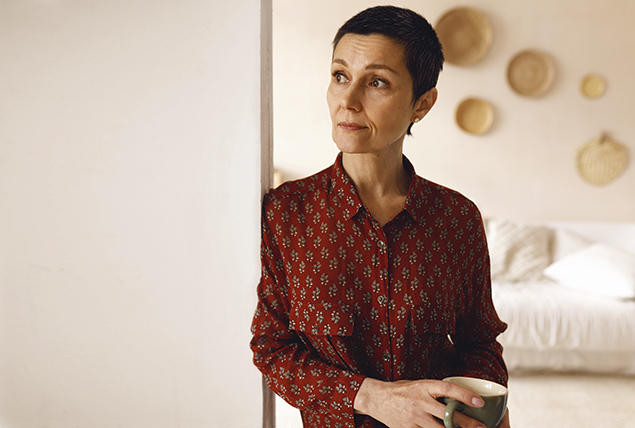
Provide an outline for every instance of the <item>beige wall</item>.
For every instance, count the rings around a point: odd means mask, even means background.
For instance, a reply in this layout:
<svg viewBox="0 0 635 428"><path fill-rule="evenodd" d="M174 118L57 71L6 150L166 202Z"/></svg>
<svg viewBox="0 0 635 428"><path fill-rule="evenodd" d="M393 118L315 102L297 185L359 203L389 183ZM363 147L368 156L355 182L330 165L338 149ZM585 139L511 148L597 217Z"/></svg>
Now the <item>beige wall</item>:
<svg viewBox="0 0 635 428"><path fill-rule="evenodd" d="M259 269L258 256L261 183L260 36L260 0L236 0L231 2L163 0L45 1L0 1L0 255L0 426L4 428L91 428L258 427L261 420L261 382L248 347Z"/></svg>
<svg viewBox="0 0 635 428"><path fill-rule="evenodd" d="M455 1L409 0L394 3L419 11L434 24L446 10L458 5L470 5L484 12L493 24L494 40L490 53L479 63L468 68L446 64L439 83L440 99L427 118L414 128L414 138L407 139L404 152L412 160L419 175L461 191L477 203L485 215L522 220L602 220L635 221L635 164L610 185L599 187L588 184L576 174L574 158L579 147L606 131L635 154L635 121L632 117L635 93L635 28L631 22L635 12L635 2L619 0L538 0L534 1L506 0ZM274 118L275 164L289 180L317 172L334 161L336 149L330 137L330 125L324 93L329 80L330 42L338 27L353 14L368 6L386 3L360 0L325 0L317 2L284 0L274 0ZM557 80L549 93L538 99L523 98L513 93L506 81L507 62L517 53L527 47L549 52L556 64ZM491 130L482 136L467 134L456 126L453 116L457 105L468 96L482 97L494 106L495 121ZM592 72L604 75L608 85L606 94L598 100L585 99L580 93L579 85L583 76Z"/></svg>

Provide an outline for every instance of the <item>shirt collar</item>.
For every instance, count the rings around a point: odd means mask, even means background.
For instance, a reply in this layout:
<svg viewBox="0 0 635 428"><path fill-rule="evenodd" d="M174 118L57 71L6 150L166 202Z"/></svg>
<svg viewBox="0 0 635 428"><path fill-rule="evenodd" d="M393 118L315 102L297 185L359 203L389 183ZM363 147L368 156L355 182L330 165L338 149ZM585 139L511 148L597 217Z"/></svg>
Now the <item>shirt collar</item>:
<svg viewBox="0 0 635 428"><path fill-rule="evenodd" d="M363 208L363 204L358 194L352 181L344 169L342 162L342 152L340 152L332 169L331 182L330 186L331 190L334 194L334 200L343 211L346 218L349 219L355 215ZM416 222L420 216L421 203L417 201L417 195L421 192L423 184L417 178L416 173L412 164L404 155L403 157L403 165L410 177L410 183L404 209Z"/></svg>
<svg viewBox="0 0 635 428"><path fill-rule="evenodd" d="M414 220L418 222L424 214L423 209L424 201L422 198L424 191L426 181L420 177L417 176L413 164L403 155L403 163L406 170L410 175L411 180L406 199L404 209Z"/></svg>
<svg viewBox="0 0 635 428"><path fill-rule="evenodd" d="M344 169L342 162L342 151L338 155L332 170L331 181L331 190L334 194L334 201L342 210L345 217L349 219L359 212L363 205L352 181Z"/></svg>

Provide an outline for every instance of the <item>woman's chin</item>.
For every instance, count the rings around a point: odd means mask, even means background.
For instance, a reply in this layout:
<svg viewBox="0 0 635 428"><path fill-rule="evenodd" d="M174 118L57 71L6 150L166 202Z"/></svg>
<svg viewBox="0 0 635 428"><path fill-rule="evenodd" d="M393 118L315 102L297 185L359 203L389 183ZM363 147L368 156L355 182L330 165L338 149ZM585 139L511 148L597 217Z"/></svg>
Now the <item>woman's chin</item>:
<svg viewBox="0 0 635 428"><path fill-rule="evenodd" d="M344 153L357 154L364 153L368 153L370 148L368 143L357 139L349 138L334 138L334 141L339 150Z"/></svg>
<svg viewBox="0 0 635 428"><path fill-rule="evenodd" d="M369 154L374 152L372 151L364 148L358 147L345 146L337 145L339 151L345 154Z"/></svg>
<svg viewBox="0 0 635 428"><path fill-rule="evenodd" d="M367 142L346 142L341 140L339 141L335 141L336 145L340 152L347 154L366 154L378 156L384 155L398 151L401 153L399 147L395 144L378 147Z"/></svg>

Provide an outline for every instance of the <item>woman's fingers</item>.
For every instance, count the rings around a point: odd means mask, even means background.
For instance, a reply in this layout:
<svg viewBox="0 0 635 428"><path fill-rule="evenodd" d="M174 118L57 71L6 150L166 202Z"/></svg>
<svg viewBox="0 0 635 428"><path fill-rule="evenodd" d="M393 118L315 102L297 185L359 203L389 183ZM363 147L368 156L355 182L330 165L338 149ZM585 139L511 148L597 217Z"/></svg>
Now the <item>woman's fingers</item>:
<svg viewBox="0 0 635 428"><path fill-rule="evenodd" d="M367 414L389 426L397 428L409 427L442 428L446 405L436 399L443 397L449 397L475 407L482 405L482 401L478 395L457 385L436 380L427 380L387 382L366 378L362 384L354 403L355 410L360 413ZM483 424L457 411L454 416L454 423L463 428L481 428Z"/></svg>
<svg viewBox="0 0 635 428"><path fill-rule="evenodd" d="M453 398L463 403L473 407L481 407L485 404L480 396L472 391L452 383L441 381L433 381L433 384L428 389L434 399L445 397Z"/></svg>
<svg viewBox="0 0 635 428"><path fill-rule="evenodd" d="M434 400L439 405L434 408L433 414L443 421L446 405L436 400L442 397L447 397L452 398L465 404L474 407L481 407L485 404L482 399L478 394L454 384L447 382L435 382L429 386L428 390ZM481 422L467 416L457 410L454 414L454 424L463 428L476 428L485 426Z"/></svg>
<svg viewBox="0 0 635 428"><path fill-rule="evenodd" d="M475 419L469 417L458 411L455 411L453 420L455 425L464 428L485 428L483 423Z"/></svg>

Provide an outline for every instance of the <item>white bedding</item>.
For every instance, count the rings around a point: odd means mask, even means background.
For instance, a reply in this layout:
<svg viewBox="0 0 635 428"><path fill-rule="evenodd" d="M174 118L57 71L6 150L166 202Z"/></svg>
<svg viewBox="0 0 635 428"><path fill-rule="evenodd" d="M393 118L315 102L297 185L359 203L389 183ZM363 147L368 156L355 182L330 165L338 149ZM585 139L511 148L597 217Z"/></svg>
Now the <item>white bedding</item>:
<svg viewBox="0 0 635 428"><path fill-rule="evenodd" d="M635 301L599 297L571 290L547 279L538 281L509 283L503 282L493 282L492 289L494 303L501 319L508 323L508 329L499 339L504 348L504 357L510 371L533 370L588 371L635 374Z"/></svg>

